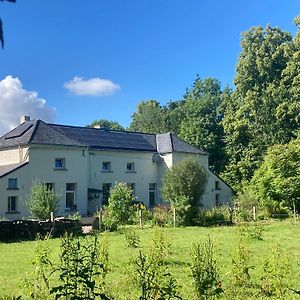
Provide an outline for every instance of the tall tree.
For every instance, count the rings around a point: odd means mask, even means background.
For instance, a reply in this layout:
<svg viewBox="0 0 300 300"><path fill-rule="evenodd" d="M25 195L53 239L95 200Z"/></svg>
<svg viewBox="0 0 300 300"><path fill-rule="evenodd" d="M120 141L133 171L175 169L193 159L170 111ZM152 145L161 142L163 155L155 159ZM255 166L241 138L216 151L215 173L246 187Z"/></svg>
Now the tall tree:
<svg viewBox="0 0 300 300"><path fill-rule="evenodd" d="M183 115L179 128L179 136L188 142L198 147L206 149L210 155L210 165L213 170L219 173L224 165L225 157L223 137L223 129L220 123L222 115L219 109L222 99L222 93L220 83L216 79L210 78L202 80L197 76L191 88L188 89L184 97L185 101L181 108Z"/></svg>
<svg viewBox="0 0 300 300"><path fill-rule="evenodd" d="M154 100L149 100L147 101L143 101L137 105L137 111L132 116L132 121L129 127L129 130L150 133L161 133L165 131L164 120L164 111L162 107L158 101Z"/></svg>
<svg viewBox="0 0 300 300"><path fill-rule="evenodd" d="M1 18L0 19L0 41L3 49L4 45L4 41L3 28L3 24ZM17 1L15 0L0 0L0 1L4 2L3 1L11 2L15 3Z"/></svg>
<svg viewBox="0 0 300 300"><path fill-rule="evenodd" d="M252 28L243 34L241 46L242 50L238 61L235 82L236 89L233 94L231 99L226 105L225 115L222 122L225 131L226 151L230 160L228 165L224 174L231 184L236 186L242 180L250 180L254 172L261 163L262 157L269 146L278 143L287 142L291 137L290 128L283 129L282 118L279 114L283 107L290 107L291 103L285 92L290 86L288 82L284 83L283 79L285 71L293 55L294 49L293 41L290 34L281 30L280 28L273 28L268 25L265 29L260 26Z"/></svg>

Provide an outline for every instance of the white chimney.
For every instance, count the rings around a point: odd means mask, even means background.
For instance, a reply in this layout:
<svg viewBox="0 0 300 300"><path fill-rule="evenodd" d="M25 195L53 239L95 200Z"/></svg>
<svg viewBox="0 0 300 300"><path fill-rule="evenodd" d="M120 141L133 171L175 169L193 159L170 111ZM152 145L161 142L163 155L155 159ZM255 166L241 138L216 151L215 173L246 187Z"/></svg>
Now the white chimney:
<svg viewBox="0 0 300 300"><path fill-rule="evenodd" d="M20 117L20 124L22 124L26 122L30 121L30 116L29 116L24 115Z"/></svg>

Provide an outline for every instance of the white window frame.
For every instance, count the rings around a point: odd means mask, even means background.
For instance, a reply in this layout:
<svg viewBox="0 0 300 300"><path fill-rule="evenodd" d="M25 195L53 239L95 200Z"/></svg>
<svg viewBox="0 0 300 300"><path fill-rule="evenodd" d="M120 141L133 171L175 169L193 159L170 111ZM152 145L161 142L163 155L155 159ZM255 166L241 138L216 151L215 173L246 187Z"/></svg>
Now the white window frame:
<svg viewBox="0 0 300 300"><path fill-rule="evenodd" d="M76 196L77 184L75 183L66 183L66 196L65 200L66 210L71 210L76 209ZM73 205L69 207L68 205L67 207L67 194L69 195L73 195ZM74 189L68 189L68 185L70 184L74 185Z"/></svg>
<svg viewBox="0 0 300 300"><path fill-rule="evenodd" d="M59 170L65 170L66 168L66 162L65 158L55 158L54 169ZM59 165L56 163L58 162L60 161L62 163Z"/></svg>
<svg viewBox="0 0 300 300"><path fill-rule="evenodd" d="M155 183L149 183L149 206L152 207L156 205L157 197L157 184ZM150 203L150 194L153 194L154 196L154 203Z"/></svg>
<svg viewBox="0 0 300 300"><path fill-rule="evenodd" d="M126 172L130 173L134 173L135 171L135 163L133 162L127 162L126 168Z"/></svg>
<svg viewBox="0 0 300 300"><path fill-rule="evenodd" d="M17 178L8 178L8 188L6 189L13 190L18 189Z"/></svg>
<svg viewBox="0 0 300 300"><path fill-rule="evenodd" d="M7 212L9 213L13 213L18 212L18 196L8 196L7 208ZM12 206L12 198L14 198L15 202L15 208L13 211Z"/></svg>
<svg viewBox="0 0 300 300"><path fill-rule="evenodd" d="M103 161L102 164L102 172L111 172L111 162L109 161Z"/></svg>

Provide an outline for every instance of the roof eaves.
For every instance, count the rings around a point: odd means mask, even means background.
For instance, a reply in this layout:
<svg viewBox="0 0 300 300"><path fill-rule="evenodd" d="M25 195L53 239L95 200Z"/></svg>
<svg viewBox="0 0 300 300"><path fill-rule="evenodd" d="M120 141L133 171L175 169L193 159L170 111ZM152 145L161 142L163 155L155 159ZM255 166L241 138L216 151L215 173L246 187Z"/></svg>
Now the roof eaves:
<svg viewBox="0 0 300 300"><path fill-rule="evenodd" d="M27 165L29 162L26 162L22 164L13 169L8 171L5 173L1 175L0 174L0 178L2 178L19 169Z"/></svg>

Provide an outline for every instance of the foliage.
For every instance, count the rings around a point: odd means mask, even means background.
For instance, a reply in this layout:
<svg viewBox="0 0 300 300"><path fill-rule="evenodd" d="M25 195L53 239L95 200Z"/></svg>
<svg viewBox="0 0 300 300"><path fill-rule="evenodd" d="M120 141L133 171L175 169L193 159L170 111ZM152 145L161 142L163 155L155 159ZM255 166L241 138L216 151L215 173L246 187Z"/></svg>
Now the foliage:
<svg viewBox="0 0 300 300"><path fill-rule="evenodd" d="M51 289L50 293L55 295L55 299L59 299L61 298L73 300L78 299L95 299L97 296L100 299L109 299L103 291L104 280L108 270L107 267L107 263L108 255L106 246L100 245L97 234L86 240L66 235L62 240L61 244L60 265L53 271L59 273L59 284Z"/></svg>
<svg viewBox="0 0 300 300"><path fill-rule="evenodd" d="M266 258L264 262L263 269L262 284L261 288L264 295L269 296L273 296L277 299L285 299L289 290L289 285L288 278L290 274L290 266L288 258L282 251L277 244L272 247L271 253L270 257Z"/></svg>
<svg viewBox="0 0 300 300"><path fill-rule="evenodd" d="M144 300L152 299L155 300L182 299L179 295L177 289L177 285L176 281L166 267L167 256L169 249L170 245L166 241L161 229L157 228L154 233L154 236L151 242L150 250L147 256L140 251L139 250L139 255L135 262L136 271L138 278L138 283L141 290L141 295L139 299Z"/></svg>
<svg viewBox="0 0 300 300"><path fill-rule="evenodd" d="M170 253L170 244L167 240L161 228L155 228L153 237L150 243L149 252L149 254L151 258L155 263L156 264L161 265L165 262L167 258Z"/></svg>
<svg viewBox="0 0 300 300"><path fill-rule="evenodd" d="M182 299L179 295L177 291L177 286L176 281L169 272L162 271L160 266L156 264L153 260L139 251L139 255L135 263L136 268L136 272L138 276L138 283L141 289L141 294L139 298L141 300L161 300Z"/></svg>
<svg viewBox="0 0 300 300"><path fill-rule="evenodd" d="M35 256L31 263L35 266L34 275L34 281L30 281L25 278L25 286L28 291L29 297L33 299L47 299L50 291L49 274L50 276L51 269L53 265L50 259L50 255L51 251L49 244L49 240L50 236L46 235L43 239L39 236L37 237L35 251Z"/></svg>
<svg viewBox="0 0 300 300"><path fill-rule="evenodd" d="M164 120L163 109L157 101L153 100L149 100L147 101L143 101L137 105L137 111L132 116L132 121L129 127L129 130L134 131L150 133L161 133L165 131L164 126Z"/></svg>
<svg viewBox="0 0 300 300"><path fill-rule="evenodd" d="M152 221L154 225L157 225L162 227L166 225L168 225L167 224L169 220L170 207L165 205L158 205L154 207L152 212L153 216Z"/></svg>
<svg viewBox="0 0 300 300"><path fill-rule="evenodd" d="M269 149L260 168L256 172L251 182L252 187L255 191L259 201L263 203L267 209L274 201L287 207L292 210L294 202L297 209L300 210L300 167L299 163L300 159L300 139L296 139L288 144L274 146Z"/></svg>
<svg viewBox="0 0 300 300"><path fill-rule="evenodd" d="M182 219L183 224L191 224L194 220L199 205L201 205L200 200L204 192L207 179L207 173L198 161L191 158L187 158L174 165L166 174L163 179L162 195L164 199L170 203L172 207L175 207L179 215Z"/></svg>
<svg viewBox="0 0 300 300"><path fill-rule="evenodd" d="M252 256L251 263L255 268L250 270L251 279L252 283L250 287L238 289L239 293L232 286L230 272L232 268L231 254L235 249L240 237L233 226L224 226L207 228L201 227L160 228L167 239L168 243L172 243L170 250L161 267L169 269L177 280L177 290L184 299L190 299L194 297L190 265L191 259L189 252L194 241L198 241L203 244L208 234L212 240L217 242L219 251L215 251L220 278L224 292L220 295L220 299L276 299L276 297L262 294L263 274L264 261L271 257L271 250L269 245L280 243L280 257L288 257L290 270L286 276L287 287L284 283L284 288L289 287L296 292L285 293L285 299L290 300L299 298L296 293L300 290L300 260L299 223L291 222L291 220L270 220L264 223L263 242L256 239L245 238L246 247L251 247ZM124 300L132 300L139 299L141 291L137 278L132 276L130 258L138 259L138 249L149 259L149 245L157 228L146 228L138 231L141 241L139 249L128 248L124 244L124 230L105 234L101 232L101 243L103 235L109 237L109 273L105 278L105 292L117 299ZM22 295L23 300L27 295L24 285L19 285L25 278L34 285L36 265L32 265L31 261L35 256L35 241L28 242L0 243L0 281L1 299L12 299L13 295ZM50 249L50 260L54 266L59 265L59 257L60 239L52 238L46 242ZM49 279L51 286L58 283L59 272L55 272ZM90 239L90 236L83 236L82 240Z"/></svg>
<svg viewBox="0 0 300 300"><path fill-rule="evenodd" d="M211 209L203 210L205 209L199 210L199 211L197 215L197 220L196 221L197 225L202 226L226 225L232 224L233 215L233 211L231 207L227 206L218 206L220 207L215 207Z"/></svg>
<svg viewBox="0 0 300 300"><path fill-rule="evenodd" d="M120 130L122 131L126 129L116 121L112 121L104 119L98 119L100 120L95 120L89 125L86 126L92 128L96 126L100 126L100 129L111 130Z"/></svg>
<svg viewBox="0 0 300 300"><path fill-rule="evenodd" d="M247 246L246 245L241 239L235 250L233 251L232 256L232 287L235 288L245 288L250 286L251 282L250 270L254 267L250 265L250 261L251 253Z"/></svg>
<svg viewBox="0 0 300 300"><path fill-rule="evenodd" d="M51 212L55 213L57 209L58 205L58 198L54 191L50 189L43 183L36 183L32 186L30 195L28 196L27 203L26 203L29 210L34 218L43 219L50 219L51 213Z"/></svg>
<svg viewBox="0 0 300 300"><path fill-rule="evenodd" d="M264 228L260 223L254 222L249 223L243 222L245 223L239 223L237 227L237 229L240 235L243 236L247 236L247 237L259 240L263 240L262 236L264 229Z"/></svg>
<svg viewBox="0 0 300 300"><path fill-rule="evenodd" d="M126 224L130 217L132 209L131 208L132 202L135 198L131 188L127 186L127 184L123 182L120 182L115 184L115 185L110 191L109 204L107 208L108 215L105 222L110 222L115 225Z"/></svg>
<svg viewBox="0 0 300 300"><path fill-rule="evenodd" d="M179 128L179 136L187 142L192 144L200 148L207 150L210 154L209 158L212 169L218 173L221 171L226 160L224 149L223 134L224 136L223 128L220 123L222 116L219 109L222 99L222 94L220 82L212 78L208 78L203 80L198 76L197 76L191 88L187 90L186 94L184 96L184 104L182 104L181 108L183 115Z"/></svg>
<svg viewBox="0 0 300 300"><path fill-rule="evenodd" d="M214 246L210 238L209 238L202 244L198 243L194 244L192 248L191 263L191 268L193 280L194 288L198 299L213 299L219 295L223 292L219 278L220 277L218 269L214 251L215 251Z"/></svg>
<svg viewBox="0 0 300 300"><path fill-rule="evenodd" d="M137 234L135 230L131 229L132 230L126 230L125 233L125 238L126 246L132 248L138 248L140 245L140 238Z"/></svg>
<svg viewBox="0 0 300 300"><path fill-rule="evenodd" d="M299 86L298 82L299 72L298 66L299 62L298 56L299 49L297 38L293 41L291 35L277 27L273 28L268 25L265 29L260 26L254 27L243 34L241 45L242 49L237 65L237 70L235 81L236 88L226 103L225 113L222 122L225 132L226 152L229 158L229 162L224 173L226 180L236 188L240 188L239 183L243 180L249 181L255 171L260 165L264 154L269 146L281 143L285 143L296 137L296 130L299 126L300 105L298 100L299 94Z"/></svg>

